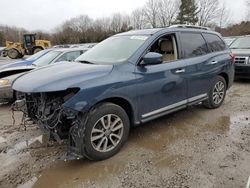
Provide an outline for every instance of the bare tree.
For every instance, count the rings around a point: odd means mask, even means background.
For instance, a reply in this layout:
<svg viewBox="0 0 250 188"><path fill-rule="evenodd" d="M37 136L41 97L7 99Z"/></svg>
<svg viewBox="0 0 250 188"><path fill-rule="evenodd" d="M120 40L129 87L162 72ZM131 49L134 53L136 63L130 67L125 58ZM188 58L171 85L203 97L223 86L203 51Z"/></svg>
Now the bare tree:
<svg viewBox="0 0 250 188"><path fill-rule="evenodd" d="M128 30L128 29L130 26L130 20L129 16L124 14L124 15L120 13L116 13L112 15L111 20L111 30L115 33L116 33Z"/></svg>
<svg viewBox="0 0 250 188"><path fill-rule="evenodd" d="M121 32L122 32L126 31L131 30L131 23L130 16L126 14L125 13L122 17L122 25Z"/></svg>
<svg viewBox="0 0 250 188"><path fill-rule="evenodd" d="M111 26L111 19L108 17L103 17L105 18L100 18L95 20L93 24L92 41L98 42L103 40L104 39L108 37L111 31L110 24Z"/></svg>
<svg viewBox="0 0 250 188"><path fill-rule="evenodd" d="M1 36L2 40L2 45L5 45L5 40L16 42L22 42L23 36L23 34L28 32L28 31L22 28L14 27L4 26L0 25L0 30L2 37Z"/></svg>
<svg viewBox="0 0 250 188"><path fill-rule="evenodd" d="M179 2L176 0L159 0L157 5L158 7L158 17L160 24L161 27L165 27L171 25L175 20L178 12L179 6Z"/></svg>
<svg viewBox="0 0 250 188"><path fill-rule="evenodd" d="M157 27L158 22L157 22L159 7L158 8L159 2L158 4L157 0L148 0L145 5L144 7L146 20L149 24L150 23L153 28Z"/></svg>
<svg viewBox="0 0 250 188"><path fill-rule="evenodd" d="M75 30L80 32L84 32L89 28L93 25L92 24L93 20L87 15L79 15L81 16L71 19L70 22L71 28Z"/></svg>
<svg viewBox="0 0 250 188"><path fill-rule="evenodd" d="M138 8L134 10L131 15L131 24L134 29L143 29L145 26L146 19L145 17L145 13L142 8Z"/></svg>
<svg viewBox="0 0 250 188"><path fill-rule="evenodd" d="M229 9L227 8L226 3L224 0L220 7L219 11L218 20L218 26L221 28L225 27L230 23L231 19L231 14Z"/></svg>
<svg viewBox="0 0 250 188"><path fill-rule="evenodd" d="M250 21L250 0L246 0L247 10L246 20L249 21Z"/></svg>
<svg viewBox="0 0 250 188"><path fill-rule="evenodd" d="M220 9L219 4L219 0L198 0L197 3L199 7L198 20L199 18L198 24L201 26L206 26L211 23L216 21L214 20L218 17Z"/></svg>
<svg viewBox="0 0 250 188"><path fill-rule="evenodd" d="M104 18L99 18L94 21L93 26L94 28L98 28L100 31L104 32L108 32L112 29L110 28L111 26L111 18L107 17L102 17Z"/></svg>

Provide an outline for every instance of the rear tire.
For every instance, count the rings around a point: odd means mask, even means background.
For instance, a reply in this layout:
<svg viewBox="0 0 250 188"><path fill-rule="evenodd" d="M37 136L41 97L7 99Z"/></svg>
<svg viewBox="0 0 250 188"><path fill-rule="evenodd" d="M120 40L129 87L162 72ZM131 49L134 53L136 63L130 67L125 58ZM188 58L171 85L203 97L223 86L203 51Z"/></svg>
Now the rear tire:
<svg viewBox="0 0 250 188"><path fill-rule="evenodd" d="M12 48L10 49L9 49L7 53L8 57L12 59L16 59L20 57L21 54L18 52L19 51L13 48Z"/></svg>
<svg viewBox="0 0 250 188"><path fill-rule="evenodd" d="M23 58L24 56L24 54L19 53L19 57L17 58Z"/></svg>
<svg viewBox="0 0 250 188"><path fill-rule="evenodd" d="M7 51L5 49L3 52L2 50L1 56L3 57L7 57L8 55Z"/></svg>
<svg viewBox="0 0 250 188"><path fill-rule="evenodd" d="M128 137L130 125L130 122L127 114L124 109L119 106L112 103L102 103L96 107L90 112L88 120L86 124L85 134L83 140L84 138L84 153L87 158L91 160L103 160L109 158L117 153L122 147L125 143Z"/></svg>
<svg viewBox="0 0 250 188"><path fill-rule="evenodd" d="M208 94L208 98L207 100L203 102L203 104L206 108L213 109L217 108L221 106L225 98L226 94L227 85L225 79L221 76L217 76L213 82L212 86Z"/></svg>

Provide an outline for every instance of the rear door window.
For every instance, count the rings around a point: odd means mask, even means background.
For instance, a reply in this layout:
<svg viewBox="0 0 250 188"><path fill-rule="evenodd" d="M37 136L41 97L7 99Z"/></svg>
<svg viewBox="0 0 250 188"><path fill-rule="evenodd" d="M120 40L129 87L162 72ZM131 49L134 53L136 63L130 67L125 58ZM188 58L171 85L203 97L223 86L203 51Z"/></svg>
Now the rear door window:
<svg viewBox="0 0 250 188"><path fill-rule="evenodd" d="M215 52L222 51L226 49L226 45L223 40L219 37L217 35L213 34L204 33L203 35L206 41L207 41L208 47L210 51L211 52Z"/></svg>
<svg viewBox="0 0 250 188"><path fill-rule="evenodd" d="M208 49L206 42L203 37L200 33L186 33L182 32L180 37L181 37L182 48L183 52L184 58L188 58L195 57L207 54L209 52Z"/></svg>
<svg viewBox="0 0 250 188"><path fill-rule="evenodd" d="M73 61L82 54L82 51L71 51L73 52L68 52L62 55L56 62L65 61Z"/></svg>

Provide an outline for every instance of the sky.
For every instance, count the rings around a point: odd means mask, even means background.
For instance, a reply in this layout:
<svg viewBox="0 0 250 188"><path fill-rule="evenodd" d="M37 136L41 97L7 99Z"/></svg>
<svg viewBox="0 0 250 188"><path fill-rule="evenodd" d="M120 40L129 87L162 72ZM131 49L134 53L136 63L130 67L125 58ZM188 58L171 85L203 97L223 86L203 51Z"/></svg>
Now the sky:
<svg viewBox="0 0 250 188"><path fill-rule="evenodd" d="M93 18L97 18L102 17L109 16L117 12L125 13L129 14L136 8L143 6L147 0L0 0L0 25L5 25L21 27L30 30L38 30L51 31L57 26L68 19L78 16L82 14L86 14ZM246 7L244 4L244 0L225 0L227 6L231 11L232 15L231 16L233 22L237 22L241 21L244 17L246 11Z"/></svg>

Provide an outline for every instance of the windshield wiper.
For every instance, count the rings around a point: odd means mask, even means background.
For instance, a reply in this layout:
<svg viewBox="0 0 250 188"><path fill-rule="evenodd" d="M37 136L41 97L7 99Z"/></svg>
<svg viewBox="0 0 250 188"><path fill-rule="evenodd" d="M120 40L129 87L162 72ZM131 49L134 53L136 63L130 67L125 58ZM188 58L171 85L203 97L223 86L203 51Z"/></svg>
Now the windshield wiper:
<svg viewBox="0 0 250 188"><path fill-rule="evenodd" d="M94 63L84 60L78 60L77 62L83 63L86 64L94 64Z"/></svg>

